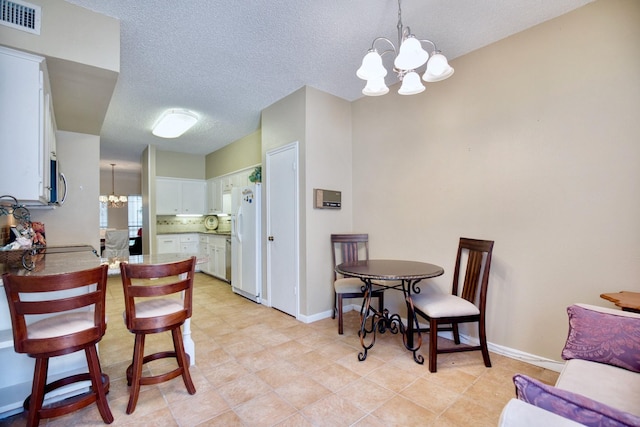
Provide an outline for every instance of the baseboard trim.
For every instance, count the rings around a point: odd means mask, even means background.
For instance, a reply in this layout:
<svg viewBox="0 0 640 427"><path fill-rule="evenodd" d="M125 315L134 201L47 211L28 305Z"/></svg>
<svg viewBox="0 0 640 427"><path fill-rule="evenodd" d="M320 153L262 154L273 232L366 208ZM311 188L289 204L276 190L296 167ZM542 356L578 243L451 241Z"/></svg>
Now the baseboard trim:
<svg viewBox="0 0 640 427"><path fill-rule="evenodd" d="M491 352L507 357L557 372L561 371L564 365L564 362L550 359L540 356L504 346L488 342L488 347ZM311 323L331 317L333 313L333 309L309 316L300 315L298 319L304 323ZM477 338L462 334L460 334L460 339L462 343L470 345L478 345L479 341ZM343 307L343 312L356 311L360 311L360 305L347 305ZM443 332L439 332L438 335L447 339L453 340L452 332L447 331ZM420 326L428 327L428 325L422 325ZM406 325L406 319L403 320Z"/></svg>

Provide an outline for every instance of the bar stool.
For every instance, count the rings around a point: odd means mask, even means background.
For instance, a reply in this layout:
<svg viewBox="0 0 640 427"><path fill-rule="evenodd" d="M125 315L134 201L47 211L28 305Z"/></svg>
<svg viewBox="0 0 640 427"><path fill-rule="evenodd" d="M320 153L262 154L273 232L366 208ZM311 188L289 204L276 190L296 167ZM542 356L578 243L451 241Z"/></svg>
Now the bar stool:
<svg viewBox="0 0 640 427"><path fill-rule="evenodd" d="M125 322L129 331L135 334L135 340L132 364L127 369L127 384L131 386L130 397L126 412L130 414L134 412L141 386L161 383L181 375L188 393L192 395L197 393L189 372L189 357L185 351L180 327L192 315L192 303L193 283L196 258L192 257L187 260L164 264L138 264L120 263L125 302ZM171 331L175 351L164 351L144 356L145 335ZM145 363L162 358L176 358L178 367L172 371L153 376L142 376L142 368Z"/></svg>
<svg viewBox="0 0 640 427"><path fill-rule="evenodd" d="M96 402L103 421L108 424L114 421L106 397L109 387L109 377L101 371L96 345L106 332L105 309L105 293L108 267L104 265L97 268L61 274L37 276L21 276L5 273L2 277L11 316L15 351L36 359L31 395L25 399L24 407L28 412L27 426L38 426L40 419L57 417L74 411ZM71 376L46 384L49 358L69 354L84 349L89 372ZM45 394L67 385L86 380L92 381L89 392L43 406Z"/></svg>

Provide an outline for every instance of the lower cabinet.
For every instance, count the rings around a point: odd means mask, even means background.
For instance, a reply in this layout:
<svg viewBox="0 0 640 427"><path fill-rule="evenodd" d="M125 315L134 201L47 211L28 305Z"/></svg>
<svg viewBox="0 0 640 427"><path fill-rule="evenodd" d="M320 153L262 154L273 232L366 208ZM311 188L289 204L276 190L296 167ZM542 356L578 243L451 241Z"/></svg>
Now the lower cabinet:
<svg viewBox="0 0 640 427"><path fill-rule="evenodd" d="M226 281L226 237L223 235L200 235L201 252L206 253L209 262L202 264L201 271Z"/></svg>
<svg viewBox="0 0 640 427"><path fill-rule="evenodd" d="M157 246L156 246L158 254L171 253L176 253L180 252L180 242L179 238L177 234L168 234L164 235L158 235L156 238Z"/></svg>

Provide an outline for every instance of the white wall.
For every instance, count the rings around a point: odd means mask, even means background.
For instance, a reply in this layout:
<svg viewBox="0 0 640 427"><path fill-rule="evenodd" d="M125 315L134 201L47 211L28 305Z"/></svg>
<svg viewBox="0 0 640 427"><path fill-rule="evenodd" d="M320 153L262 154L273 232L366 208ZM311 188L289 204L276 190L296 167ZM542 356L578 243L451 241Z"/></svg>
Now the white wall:
<svg viewBox="0 0 640 427"><path fill-rule="evenodd" d="M425 93L405 98L393 93L382 97L361 99L353 104L353 162L354 224L371 234L371 257L410 259L443 265L446 275L430 282L449 290L457 240L462 236L495 240L488 304L488 341L558 361L567 332L566 307L576 301L611 306L598 295L623 289L640 291L640 199L637 187L640 180L640 54L640 2L629 0L600 0L575 11L452 61L456 74L444 82L429 84Z"/></svg>
<svg viewBox="0 0 640 427"><path fill-rule="evenodd" d="M66 176L69 184L67 200L64 205L52 210L31 210L32 221L39 221L45 224L47 244L53 246L75 244L88 244L99 250L99 205L98 201L100 184L99 177L99 144L100 140L98 136L69 132L57 131L57 155L62 171Z"/></svg>

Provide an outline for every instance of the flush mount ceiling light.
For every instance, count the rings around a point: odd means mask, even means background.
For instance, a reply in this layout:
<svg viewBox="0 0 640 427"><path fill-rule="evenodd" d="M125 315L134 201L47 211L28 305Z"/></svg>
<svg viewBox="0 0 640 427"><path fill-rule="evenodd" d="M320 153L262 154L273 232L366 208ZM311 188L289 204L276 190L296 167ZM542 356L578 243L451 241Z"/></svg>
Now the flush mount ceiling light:
<svg viewBox="0 0 640 427"><path fill-rule="evenodd" d="M411 95L423 92L425 88L421 82L417 70L426 64L426 68L421 80L428 82L435 82L443 80L453 75L454 70L448 63L447 59L437 48L433 41L425 39L417 39L411 32L410 28L403 26L401 14L401 0L398 0L398 50L389 38L381 37L374 39L370 49L363 59L361 67L357 70L356 75L360 78L368 82L362 92L366 96L379 96L388 93L389 89L386 85L384 79L387 74L382 62L382 56L392 52L395 58L393 70L402 84L398 92L402 95ZM376 47L382 44L391 46L380 53ZM423 48L424 44L430 49L431 54Z"/></svg>
<svg viewBox="0 0 640 427"><path fill-rule="evenodd" d="M114 177L114 170L115 164L111 164L112 170L112 192L109 196L103 195L99 196L99 201L106 204L110 208L119 208L124 207L128 200L127 196L123 195L119 196L115 194Z"/></svg>
<svg viewBox="0 0 640 427"><path fill-rule="evenodd" d="M194 125L198 121L198 116L194 113L185 109L171 109L166 111L165 111L153 127L152 133L156 136L164 138L175 138L180 136Z"/></svg>

